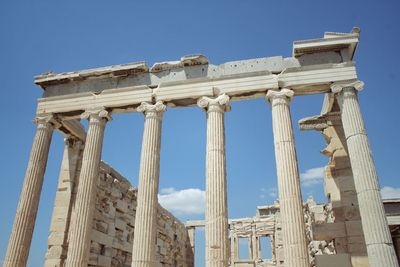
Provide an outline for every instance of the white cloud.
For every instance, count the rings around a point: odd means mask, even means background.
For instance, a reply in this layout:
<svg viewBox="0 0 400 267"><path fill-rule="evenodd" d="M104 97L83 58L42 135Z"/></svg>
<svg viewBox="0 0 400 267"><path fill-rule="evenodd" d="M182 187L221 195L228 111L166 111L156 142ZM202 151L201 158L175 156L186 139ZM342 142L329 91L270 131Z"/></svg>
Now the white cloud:
<svg viewBox="0 0 400 267"><path fill-rule="evenodd" d="M276 198L278 195L277 188L274 187L274 188L269 189L268 194L270 197Z"/></svg>
<svg viewBox="0 0 400 267"><path fill-rule="evenodd" d="M388 186L384 186L381 190L381 194L383 199L389 199L396 198L400 198L400 188L396 188Z"/></svg>
<svg viewBox="0 0 400 267"><path fill-rule="evenodd" d="M178 215L189 214L204 214L205 210L205 191L197 188L191 188L180 190L175 190L173 187L160 190L161 194L158 195L158 199L160 204L166 209L173 213Z"/></svg>
<svg viewBox="0 0 400 267"><path fill-rule="evenodd" d="M302 185L306 187L312 186L318 184L322 182L324 177L324 167L316 167L318 168L313 168L309 169L302 173L300 175Z"/></svg>
<svg viewBox="0 0 400 267"><path fill-rule="evenodd" d="M275 187L273 187L268 189L262 188L261 189L261 193L259 197L262 199L266 199L264 198L269 197L276 198L278 194L277 193L277 188Z"/></svg>

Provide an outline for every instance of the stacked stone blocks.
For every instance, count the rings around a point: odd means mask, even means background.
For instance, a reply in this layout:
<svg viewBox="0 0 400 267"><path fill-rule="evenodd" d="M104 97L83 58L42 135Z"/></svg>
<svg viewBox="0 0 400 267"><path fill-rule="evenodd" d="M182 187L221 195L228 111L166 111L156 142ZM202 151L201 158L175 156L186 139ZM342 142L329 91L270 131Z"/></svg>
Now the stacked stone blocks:
<svg viewBox="0 0 400 267"><path fill-rule="evenodd" d="M97 187L96 204L90 237L91 239L89 262L88 266L123 267L131 266L132 256L132 247L134 236L134 226L135 222L137 190L123 177L106 163L102 162L100 168ZM158 229L156 246L158 267L187 266L193 266L193 254L185 226L181 223L170 213L158 204L157 221ZM63 170L60 177L48 242L45 267L64 266L68 250L68 226L73 218L71 209L76 193L72 188L76 182L66 179Z"/></svg>

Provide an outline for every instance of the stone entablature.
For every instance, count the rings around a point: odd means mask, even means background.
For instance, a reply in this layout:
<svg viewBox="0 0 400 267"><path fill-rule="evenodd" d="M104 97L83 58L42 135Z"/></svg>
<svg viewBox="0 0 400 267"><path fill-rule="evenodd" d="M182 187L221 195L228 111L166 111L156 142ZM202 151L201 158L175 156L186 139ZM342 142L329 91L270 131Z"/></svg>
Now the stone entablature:
<svg viewBox="0 0 400 267"><path fill-rule="evenodd" d="M120 267L131 267L132 251L137 200L137 189L132 187L129 182L110 166L103 162L100 166L97 188L95 211L90 236L91 243L90 247L89 266ZM157 211L157 242L155 246L157 261L160 267L171 267L176 266L189 267L193 266L194 257L187 231L184 225L169 212L159 205ZM45 267L64 266L66 257L68 253L69 226L74 216L73 204L75 200L76 193L72 186L77 182L66 179L67 173L61 173L60 177L48 242L48 249L46 254Z"/></svg>
<svg viewBox="0 0 400 267"><path fill-rule="evenodd" d="M260 58L227 62L220 65L213 65L202 55L185 56L178 61L156 63L151 69L143 62L124 64L88 70L56 74L51 72L35 77L35 83L44 89L43 98L39 99L37 113L62 113L69 118L77 118L73 111L84 110L94 107L104 107L112 113L132 112L139 105L143 102L162 101L169 107L195 106L198 98L205 96L210 97L215 97L221 94L228 94L232 101L264 97L267 90L273 90L287 87L294 91L295 95L299 95L331 92L330 84L333 82L357 79L356 69L352 59L360 34L356 31L349 34L328 34L324 38L304 41L299 41L294 43L293 57L284 58L280 56Z"/></svg>

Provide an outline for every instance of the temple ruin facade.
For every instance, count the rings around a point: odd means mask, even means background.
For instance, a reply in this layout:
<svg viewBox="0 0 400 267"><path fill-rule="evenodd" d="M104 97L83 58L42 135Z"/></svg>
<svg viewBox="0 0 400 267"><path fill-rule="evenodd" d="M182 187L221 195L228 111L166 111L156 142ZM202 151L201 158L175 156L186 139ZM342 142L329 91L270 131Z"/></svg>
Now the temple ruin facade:
<svg viewBox="0 0 400 267"><path fill-rule="evenodd" d="M349 33L326 32L322 38L294 42L292 56L285 58L278 56L235 61L213 66L203 54L186 56L177 61L156 63L150 68L143 62L132 63L58 74L50 72L35 77L35 83L43 89L43 96L37 101L37 110L34 121L37 127L19 202L4 262L4 267L26 267L52 135L55 129L65 136L64 151L51 223L45 267L129 266L136 267L193 267L195 251L195 227L205 227L205 261L207 267L247 266L326 267L332 266L355 267L397 267L400 248L400 202L396 200L382 200L376 171L357 96L365 85L358 79L354 58L359 39L359 29L355 28ZM279 199L275 204L258 208L254 218L229 219L227 209L226 167L224 114L231 110L229 103L233 101L243 101L263 97L271 107ZM163 114L170 109L197 106L204 111L207 118L206 173L206 200L205 221L181 222L158 204L158 193ZM319 204L310 199L303 204L290 108L291 101L300 95L325 94L321 113L299 121L300 130L318 130L328 144L321 152L329 158L325 169L324 186L327 203ZM138 186L134 186L101 159L104 131L114 115L139 111L145 116ZM272 257L264 260L260 241L264 237L269 237ZM245 238L248 243L248 258L241 258L238 251L239 240ZM82 119L88 120L88 131L80 124Z"/></svg>

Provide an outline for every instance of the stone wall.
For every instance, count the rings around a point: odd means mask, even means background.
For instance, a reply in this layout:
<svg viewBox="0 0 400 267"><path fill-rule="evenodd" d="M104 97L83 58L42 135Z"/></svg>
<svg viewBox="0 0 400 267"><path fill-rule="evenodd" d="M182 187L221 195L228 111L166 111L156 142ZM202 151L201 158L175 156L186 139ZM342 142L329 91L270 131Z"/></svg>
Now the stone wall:
<svg viewBox="0 0 400 267"><path fill-rule="evenodd" d="M276 222L277 216L267 216L250 218L236 219L231 221L229 225L230 227L231 257L230 266L242 267L249 266L254 266L255 262L259 266L268 266L266 264L274 264L275 267L276 259L276 252L282 245L282 241L276 233L276 229L277 225L280 225L280 222ZM271 250L273 257L272 259L262 259L260 243L260 238L268 235L271 239ZM248 259L241 259L239 256L239 244L241 237L248 241Z"/></svg>
<svg viewBox="0 0 400 267"><path fill-rule="evenodd" d="M284 256L282 234L280 210L279 209L279 203L277 201L272 205L257 207L257 213L255 217L251 218L234 219L230 221L231 256L230 266L235 267L271 267L273 266L280 267L284 266ZM241 259L239 256L239 238L245 238L249 240L248 245L248 259ZM264 237L270 237L270 248L263 247L261 240ZM262 253L266 249L271 252L271 258L263 258Z"/></svg>
<svg viewBox="0 0 400 267"><path fill-rule="evenodd" d="M332 209L334 216L334 221L319 225L318 232L315 230L315 239L327 239L327 237L334 240L337 256L334 257L348 258L349 262L347 264L355 267L360 266L369 266L367 252L362 228L357 196L355 188L353 175L349 158L347 148L344 132L337 102L333 103L332 111L327 116L327 122L329 126L325 128L322 132L328 146L321 152L329 158L329 162L325 169L324 185L326 195L330 204L332 205ZM324 233L330 235L319 238L317 233Z"/></svg>
<svg viewBox="0 0 400 267"><path fill-rule="evenodd" d="M277 201L272 205L257 207L257 216L250 218L234 219L230 221L231 257L231 266L238 267L278 267L285 266L285 257L282 238L281 218L279 202ZM334 240L329 235L325 236L319 234L319 240L315 240L314 236L315 225L324 225L328 223L332 223L334 220L331 204L317 204L310 196L304 206L304 210L306 229L306 235L308 240L310 267L319 266L324 266L323 264L317 265L317 258L335 255L337 253ZM249 259L239 259L239 238L245 238L249 240L248 245ZM267 259L262 257L262 251L267 248L260 242L261 238L266 236L270 237L270 244L271 258Z"/></svg>
<svg viewBox="0 0 400 267"><path fill-rule="evenodd" d="M301 130L317 130L321 132L326 142L326 147L320 152L329 158L328 164L325 166L324 179L324 189L328 202L326 206L330 208L331 218L325 221L321 220L314 220L311 225L313 234L312 240L325 242L328 239L330 243L334 243L335 254L322 256L316 255L315 260L317 265L323 265L329 262L340 262L341 266L365 267L369 265L365 241L361 221L359 206L352 169L348 152L347 143L342 122L340 110L337 100L332 95L326 94L323 109L321 115L306 118L299 121Z"/></svg>
<svg viewBox="0 0 400 267"><path fill-rule="evenodd" d="M97 266L130 267L131 263L131 254L134 236L134 227L137 190L132 187L128 181L103 161L100 168L96 204L96 209L93 222L89 266ZM68 248L68 234L74 215L73 206L76 193L74 186L77 182L82 146L78 144L66 144L66 146L59 181L48 242L48 249L46 255L45 266L64 266ZM188 267L193 266L194 257L187 230L182 223L166 210L158 206L158 236L156 244L157 248L157 258L160 262L157 267Z"/></svg>

